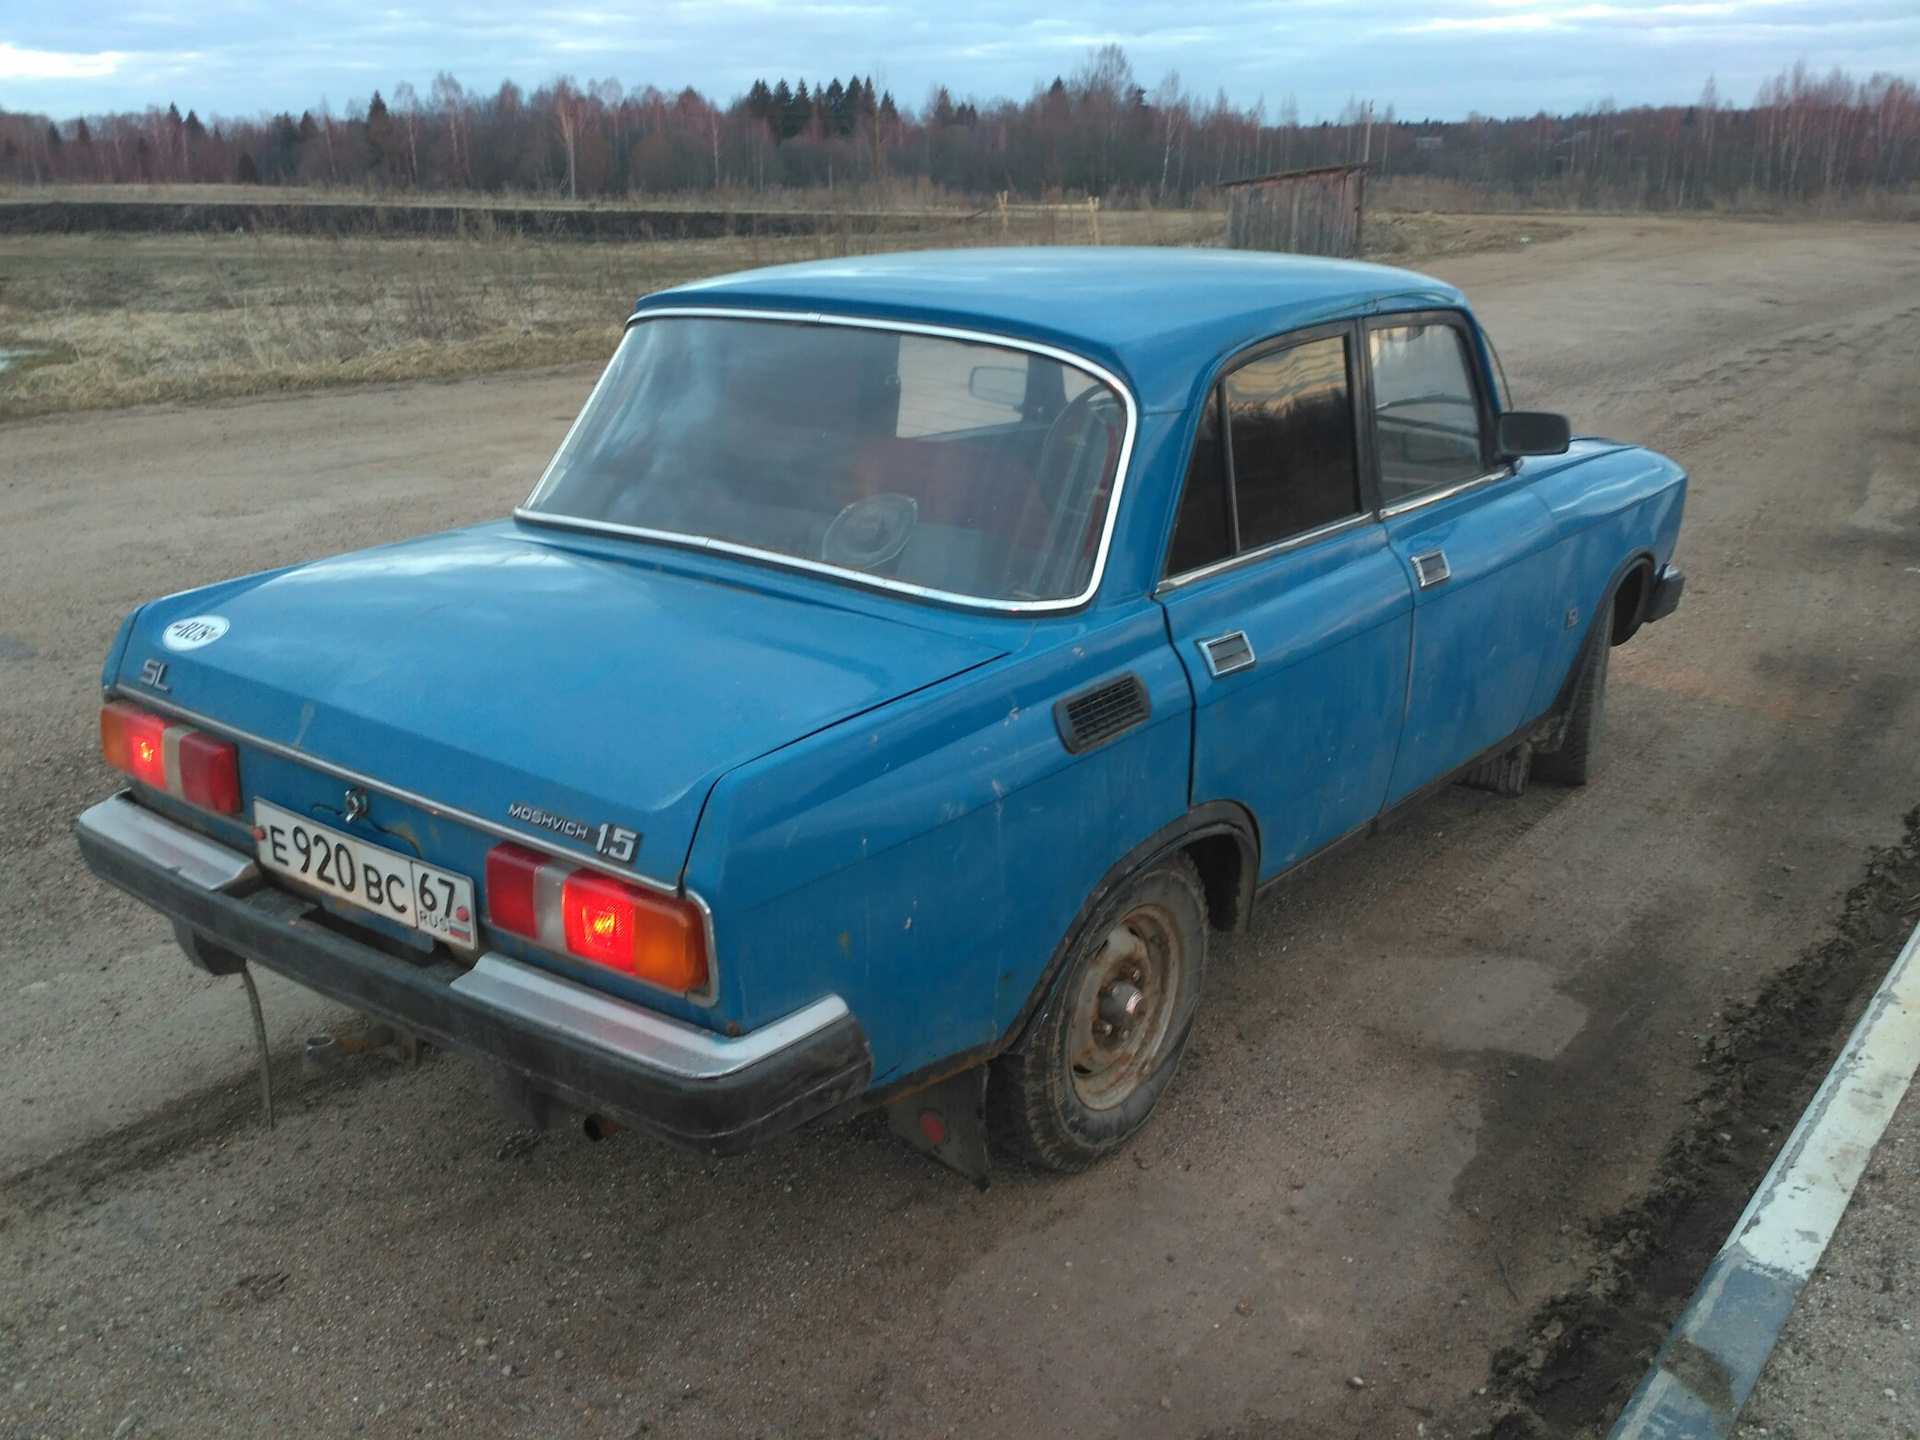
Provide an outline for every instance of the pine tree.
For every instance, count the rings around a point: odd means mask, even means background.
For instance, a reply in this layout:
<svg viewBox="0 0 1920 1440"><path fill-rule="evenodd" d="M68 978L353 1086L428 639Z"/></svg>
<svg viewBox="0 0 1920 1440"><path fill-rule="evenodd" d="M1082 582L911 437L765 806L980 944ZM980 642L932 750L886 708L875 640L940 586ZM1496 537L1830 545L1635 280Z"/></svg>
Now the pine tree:
<svg viewBox="0 0 1920 1440"><path fill-rule="evenodd" d="M369 176L384 183L392 148L390 141L391 120L388 108L377 89L373 94L368 106L365 128Z"/></svg>
<svg viewBox="0 0 1920 1440"><path fill-rule="evenodd" d="M774 123L777 103L774 94L763 79L756 79L747 95L744 108L749 116L764 123Z"/></svg>
<svg viewBox="0 0 1920 1440"><path fill-rule="evenodd" d="M236 162L235 181L240 184L257 184L259 180L256 164L250 152L241 151Z"/></svg>
<svg viewBox="0 0 1920 1440"><path fill-rule="evenodd" d="M772 92L772 103L775 113L770 117L775 131L776 139L785 139L792 133L787 127L793 109L794 99L793 92L782 77L775 85Z"/></svg>

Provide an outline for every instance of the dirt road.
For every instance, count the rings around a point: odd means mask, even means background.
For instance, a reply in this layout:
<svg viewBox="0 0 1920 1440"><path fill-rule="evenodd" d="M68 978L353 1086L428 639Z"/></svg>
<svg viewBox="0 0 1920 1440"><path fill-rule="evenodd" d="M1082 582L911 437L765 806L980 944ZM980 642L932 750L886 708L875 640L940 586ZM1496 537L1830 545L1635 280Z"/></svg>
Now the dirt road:
<svg viewBox="0 0 1920 1440"><path fill-rule="evenodd" d="M297 1086L274 1133L254 1120L241 993L188 971L159 922L84 877L67 834L73 814L112 783L92 757L97 666L120 613L149 594L498 513L523 494L592 378L579 372L19 424L0 435L0 1177L0 1430L16 1434L287 1433L765 1436L1463 1435L1490 1422L1489 1360L1595 1261L1594 1222L1636 1199L1690 1107L1717 1020L1820 937L1871 846L1895 840L1920 783L1920 233L1908 229L1605 220L1519 254L1468 256L1432 267L1469 290L1500 346L1519 404L1567 409L1580 429L1653 443L1691 469L1684 609L1615 654L1605 774L1583 792L1536 789L1515 802L1461 789L1335 866L1218 952L1189 1062L1150 1130L1114 1164L1064 1181L1007 1172L979 1195L859 1120L720 1163L627 1137L594 1148L573 1132L520 1135L494 1109L479 1068L449 1056ZM325 1013L282 985L266 997L282 1047Z"/></svg>

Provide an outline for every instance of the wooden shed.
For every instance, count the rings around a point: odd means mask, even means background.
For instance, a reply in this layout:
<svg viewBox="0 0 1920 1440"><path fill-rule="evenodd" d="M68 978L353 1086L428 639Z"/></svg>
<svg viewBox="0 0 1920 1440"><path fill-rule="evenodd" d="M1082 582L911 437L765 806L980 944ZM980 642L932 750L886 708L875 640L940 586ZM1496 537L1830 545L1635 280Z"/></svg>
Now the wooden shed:
<svg viewBox="0 0 1920 1440"><path fill-rule="evenodd" d="M1270 174L1224 185L1228 208L1228 243L1230 247L1343 257L1355 256L1360 246L1366 164L1350 164Z"/></svg>

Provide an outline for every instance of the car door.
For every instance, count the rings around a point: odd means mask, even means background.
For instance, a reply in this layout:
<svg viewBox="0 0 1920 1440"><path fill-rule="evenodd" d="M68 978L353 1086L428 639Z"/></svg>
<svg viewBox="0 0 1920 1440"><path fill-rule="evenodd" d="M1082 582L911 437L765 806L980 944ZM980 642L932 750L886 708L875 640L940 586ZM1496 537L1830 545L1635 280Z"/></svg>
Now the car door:
<svg viewBox="0 0 1920 1440"><path fill-rule="evenodd" d="M1553 516L1511 465L1498 461L1491 442L1492 412L1465 315L1444 311L1376 317L1366 324L1370 443L1386 536L1413 589L1412 653L1408 673L1405 720L1387 799L1394 803L1514 735L1527 722L1544 664L1567 620L1555 606L1549 551L1557 539Z"/></svg>
<svg viewBox="0 0 1920 1440"><path fill-rule="evenodd" d="M1196 700L1191 801L1230 800L1247 804L1259 826L1262 880L1370 821L1381 807L1390 777L1404 705L1411 609L1410 585L1362 488L1358 325L1338 325L1293 334L1235 358L1209 391L1189 467L1159 597Z"/></svg>

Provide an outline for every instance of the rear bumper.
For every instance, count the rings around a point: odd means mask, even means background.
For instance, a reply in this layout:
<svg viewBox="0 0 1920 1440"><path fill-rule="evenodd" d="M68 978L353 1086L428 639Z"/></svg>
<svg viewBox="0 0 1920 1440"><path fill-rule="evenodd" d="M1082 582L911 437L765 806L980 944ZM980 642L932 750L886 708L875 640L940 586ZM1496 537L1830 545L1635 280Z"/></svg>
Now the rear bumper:
<svg viewBox="0 0 1920 1440"><path fill-rule="evenodd" d="M262 882L250 857L202 837L120 795L93 807L79 818L76 838L93 872L212 942L355 1009L380 1017L447 1048L468 1051L517 1073L528 1085L565 1103L689 1146L722 1153L741 1151L821 1115L852 1108L869 1085L873 1060L863 1031L842 1000L831 996L745 1036L729 1038L674 1020L501 955L487 953L470 970L445 959L423 964L402 959L316 921L314 904Z"/></svg>

